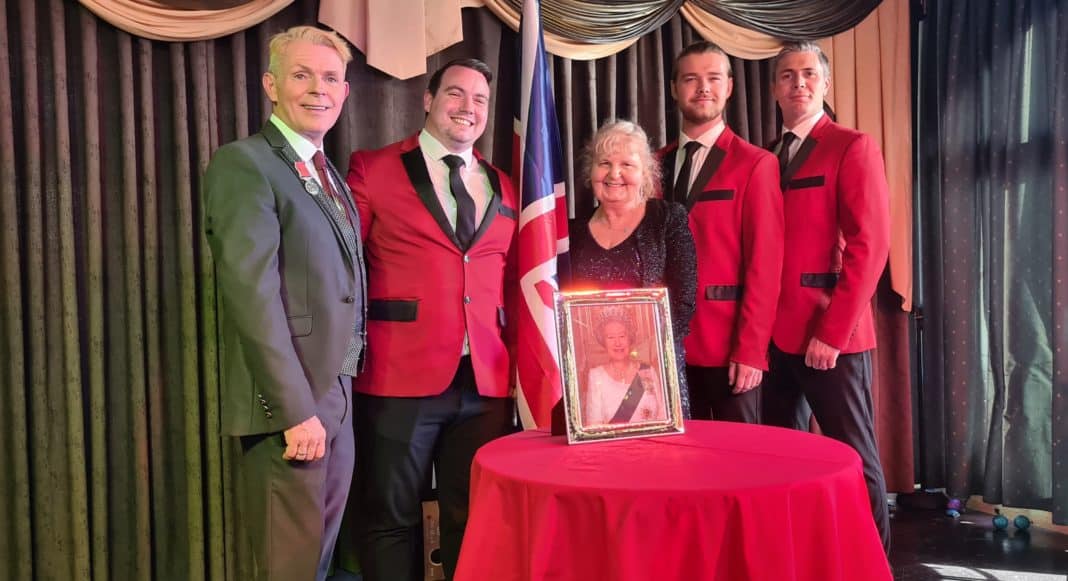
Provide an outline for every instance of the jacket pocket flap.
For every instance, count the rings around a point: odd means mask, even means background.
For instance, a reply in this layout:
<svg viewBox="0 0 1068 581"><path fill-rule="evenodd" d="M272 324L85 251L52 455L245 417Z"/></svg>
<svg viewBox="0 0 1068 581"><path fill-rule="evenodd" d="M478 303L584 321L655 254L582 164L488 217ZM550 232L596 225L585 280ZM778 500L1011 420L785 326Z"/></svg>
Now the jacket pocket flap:
<svg viewBox="0 0 1068 581"><path fill-rule="evenodd" d="M825 180L824 176L820 175L818 176L814 176L790 180L787 185L786 189L792 190L795 189L800 189L823 186L825 184Z"/></svg>
<svg viewBox="0 0 1068 581"><path fill-rule="evenodd" d="M698 197L698 202L715 201L728 201L734 199L734 189L718 189L716 190L707 190L700 193Z"/></svg>
<svg viewBox="0 0 1068 581"><path fill-rule="evenodd" d="M411 322L416 320L418 308L419 300L387 299L371 299L368 304L368 320L402 322Z"/></svg>

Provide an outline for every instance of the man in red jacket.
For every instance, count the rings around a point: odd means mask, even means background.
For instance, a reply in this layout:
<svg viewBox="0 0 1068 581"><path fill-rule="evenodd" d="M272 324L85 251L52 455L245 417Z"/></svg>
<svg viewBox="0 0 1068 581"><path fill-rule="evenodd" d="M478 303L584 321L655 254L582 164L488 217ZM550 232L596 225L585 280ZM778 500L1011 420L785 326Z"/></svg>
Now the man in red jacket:
<svg viewBox="0 0 1068 581"><path fill-rule="evenodd" d="M686 47L676 59L671 91L683 116L680 139L659 152L663 164L664 196L689 208L689 222L696 244L698 272L697 308L685 344L691 415L697 418L758 423L762 373L768 369L767 353L778 298L783 254L783 219L778 167L773 155L743 140L724 124L723 112L734 85L728 56L715 44L702 41Z"/></svg>
<svg viewBox="0 0 1068 581"><path fill-rule="evenodd" d="M377 151L357 151L351 156L348 180L358 209L368 271L368 307L366 368L355 383L354 416L359 458L355 486L361 564L365 581L405 581L422 579L421 528L421 496L434 468L440 508L441 556L447 577L453 577L467 516L470 469L474 452L483 444L510 431L513 424L509 354L501 335L505 325L504 278L511 270L511 251L517 228L517 201L508 176L484 160L472 146L484 131L489 110L491 71L482 61L467 59L448 63L432 75L423 100L427 118L421 132Z"/></svg>
<svg viewBox="0 0 1068 581"><path fill-rule="evenodd" d="M825 434L853 446L860 455L875 521L886 547L890 544L885 482L875 438L871 386L871 350L876 346L871 301L887 260L889 248L889 205L888 188L880 148L869 135L835 124L823 111L823 103L830 84L830 62L814 42L787 43L773 62L773 91L783 114L783 136L774 147L780 162L785 221L785 250L781 293L773 333L770 376L763 389L762 415L766 424L807 429L806 414L801 411L806 400Z"/></svg>

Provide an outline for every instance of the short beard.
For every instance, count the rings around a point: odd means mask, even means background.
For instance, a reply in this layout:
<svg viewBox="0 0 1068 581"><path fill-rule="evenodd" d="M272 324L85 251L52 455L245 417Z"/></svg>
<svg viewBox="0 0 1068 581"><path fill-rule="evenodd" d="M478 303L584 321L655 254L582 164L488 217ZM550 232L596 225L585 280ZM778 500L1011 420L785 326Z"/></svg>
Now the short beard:
<svg viewBox="0 0 1068 581"><path fill-rule="evenodd" d="M710 122L722 117L723 112L723 108L713 109L706 115L703 111L696 110L695 108L680 108L684 120L689 123L695 125L699 125Z"/></svg>

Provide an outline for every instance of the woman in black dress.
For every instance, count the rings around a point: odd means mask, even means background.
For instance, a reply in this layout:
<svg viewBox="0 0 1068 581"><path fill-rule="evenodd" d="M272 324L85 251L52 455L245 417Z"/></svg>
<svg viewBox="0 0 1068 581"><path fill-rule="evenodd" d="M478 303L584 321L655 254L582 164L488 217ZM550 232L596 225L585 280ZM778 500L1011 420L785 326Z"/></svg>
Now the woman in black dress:
<svg viewBox="0 0 1068 581"><path fill-rule="evenodd" d="M607 290L629 288L664 287L668 288L675 348L677 374L680 382L683 416L689 417L689 399L685 379L683 339L689 332L689 324L695 309L696 285L696 253L685 207L653 196L660 181L660 169L643 130L630 121L612 121L601 127L583 151L582 171L599 205L588 221L572 223L570 229L572 288Z"/></svg>

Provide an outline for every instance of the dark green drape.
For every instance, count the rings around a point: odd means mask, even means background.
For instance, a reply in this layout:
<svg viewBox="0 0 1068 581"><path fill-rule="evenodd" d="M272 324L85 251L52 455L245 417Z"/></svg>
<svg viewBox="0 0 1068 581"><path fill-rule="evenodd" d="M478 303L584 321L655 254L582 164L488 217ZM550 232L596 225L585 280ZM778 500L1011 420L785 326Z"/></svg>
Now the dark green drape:
<svg viewBox="0 0 1068 581"><path fill-rule="evenodd" d="M945 486L953 497L981 493L987 502L1053 511L1054 522L1068 523L1068 353L1068 271L1065 254L1068 250L1068 145L1068 5L1058 0L993 0L989 2L947 1L926 4L928 10L918 27L919 167L923 241L924 309L921 442L923 477L928 486Z"/></svg>

